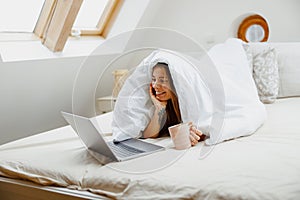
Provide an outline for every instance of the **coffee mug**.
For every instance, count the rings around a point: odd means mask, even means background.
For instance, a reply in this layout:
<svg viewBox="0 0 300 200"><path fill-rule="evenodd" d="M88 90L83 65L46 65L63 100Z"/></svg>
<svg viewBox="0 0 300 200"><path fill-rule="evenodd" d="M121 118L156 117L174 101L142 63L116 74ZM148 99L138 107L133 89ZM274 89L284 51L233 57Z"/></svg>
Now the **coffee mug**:
<svg viewBox="0 0 300 200"><path fill-rule="evenodd" d="M176 125L175 125L168 128L171 138L175 147L175 149L180 150L189 149L187 148L191 147L191 142L189 137L190 133L190 127L189 123L181 123Z"/></svg>

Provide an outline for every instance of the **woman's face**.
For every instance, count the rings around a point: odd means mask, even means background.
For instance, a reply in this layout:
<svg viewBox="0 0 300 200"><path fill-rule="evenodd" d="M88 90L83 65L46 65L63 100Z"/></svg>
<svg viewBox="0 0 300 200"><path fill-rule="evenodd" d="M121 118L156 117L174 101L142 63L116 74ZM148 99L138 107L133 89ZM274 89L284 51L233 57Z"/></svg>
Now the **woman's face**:
<svg viewBox="0 0 300 200"><path fill-rule="evenodd" d="M172 98L172 92L171 88L169 80L170 81L171 81L169 77L165 68L161 66L157 66L153 68L152 79L152 87L154 88L156 95L156 99L158 99L160 101L166 101Z"/></svg>

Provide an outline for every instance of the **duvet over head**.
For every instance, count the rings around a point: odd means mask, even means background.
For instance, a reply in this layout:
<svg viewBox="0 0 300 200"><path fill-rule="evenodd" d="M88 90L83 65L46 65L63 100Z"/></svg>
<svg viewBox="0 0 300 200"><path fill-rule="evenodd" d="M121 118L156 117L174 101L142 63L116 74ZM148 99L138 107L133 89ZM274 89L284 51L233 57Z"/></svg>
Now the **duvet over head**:
<svg viewBox="0 0 300 200"><path fill-rule="evenodd" d="M186 54L163 49L158 49L154 51L141 62L127 79L119 93L113 114L112 131L115 140L124 140L132 137L136 138L141 137L144 130L149 123L154 110L154 105L150 99L149 90L152 74L152 68L159 62L168 64L177 94L182 120L184 122L193 122L205 135L209 136L205 143L209 145L218 143L229 139L252 134L262 125L266 117L265 107L259 100L256 88L249 69L246 56L241 43L239 40L231 39L224 43L217 45L210 50L208 54L196 59Z"/></svg>

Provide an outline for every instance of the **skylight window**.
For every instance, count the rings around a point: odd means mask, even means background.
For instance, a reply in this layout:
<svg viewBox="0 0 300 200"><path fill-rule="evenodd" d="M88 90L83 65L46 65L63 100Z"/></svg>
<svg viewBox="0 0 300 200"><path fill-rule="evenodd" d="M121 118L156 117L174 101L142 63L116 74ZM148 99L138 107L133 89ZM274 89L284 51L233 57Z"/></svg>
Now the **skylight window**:
<svg viewBox="0 0 300 200"><path fill-rule="evenodd" d="M115 14L120 8L121 4L121 0L23 0L4 0L0 2L0 31L1 35L5 35L13 33L20 35L19 33L33 33L39 38L43 44L53 51L62 51L65 45L67 40L70 35L78 37L83 36L101 36L105 38L113 23Z"/></svg>
<svg viewBox="0 0 300 200"><path fill-rule="evenodd" d="M41 10L43 6L44 0L6 0L0 2L0 32L31 32L33 31L40 14Z"/></svg>
<svg viewBox="0 0 300 200"><path fill-rule="evenodd" d="M106 34L109 26L109 22L111 21L113 13L114 13L118 4L120 5L121 0L84 0L80 8L79 12L75 21L72 29L74 34L75 33L82 35L80 36L89 35L100 36L105 37Z"/></svg>
<svg viewBox="0 0 300 200"><path fill-rule="evenodd" d="M76 19L73 26L74 29L93 29L97 28L98 23L101 16L103 12L109 1L110 0L84 0L82 4Z"/></svg>

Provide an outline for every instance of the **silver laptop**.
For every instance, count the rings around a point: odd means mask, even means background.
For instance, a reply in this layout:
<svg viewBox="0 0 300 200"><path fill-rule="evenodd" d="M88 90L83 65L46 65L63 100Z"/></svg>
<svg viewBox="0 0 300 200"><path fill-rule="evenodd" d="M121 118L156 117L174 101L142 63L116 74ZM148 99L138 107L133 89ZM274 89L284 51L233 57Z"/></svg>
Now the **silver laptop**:
<svg viewBox="0 0 300 200"><path fill-rule="evenodd" d="M146 142L133 138L126 140L118 142L110 141L106 141L100 133L100 129L95 119L92 119L65 112L61 112L66 121L68 122L78 135L87 148L91 154L93 156L101 162L107 163L108 162L115 161L117 162L135 158L159 151L164 149L164 147Z"/></svg>

